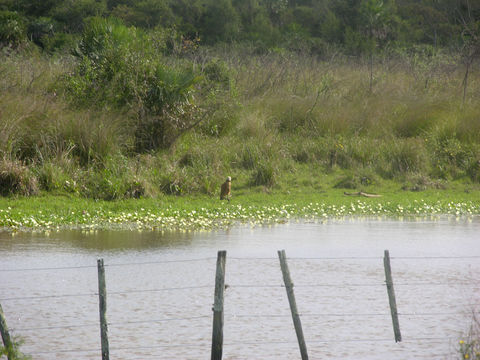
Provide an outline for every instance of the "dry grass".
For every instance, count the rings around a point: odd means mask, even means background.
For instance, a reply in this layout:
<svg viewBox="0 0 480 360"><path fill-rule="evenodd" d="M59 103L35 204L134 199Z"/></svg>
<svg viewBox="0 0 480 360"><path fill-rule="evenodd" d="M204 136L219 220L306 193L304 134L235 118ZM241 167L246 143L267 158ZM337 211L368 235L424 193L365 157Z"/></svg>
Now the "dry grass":
<svg viewBox="0 0 480 360"><path fill-rule="evenodd" d="M246 55L237 50L216 55L230 65L234 89L215 90L216 102L197 105L217 107L212 117L202 124L202 128L178 140L172 149L144 154L134 154L134 124L129 115L108 110L97 112L84 108L73 108L62 96L61 78L73 68L69 59L47 58L35 53L6 57L0 62L0 156L10 160L10 173L25 174L39 180L40 187L48 191L65 190L92 197L111 198L155 196L160 192L180 194L191 193L213 194L227 174L243 180L245 186L280 186L296 167L306 164L330 171L337 169L355 172L353 178L363 178L359 173L374 173L376 177L409 182L412 177L419 178L427 185L437 183L429 178L446 179L466 178L478 183L480 177L476 164L480 157L480 106L476 100L480 91L480 73L471 72L466 102L462 102L462 67L455 65L455 59L442 58L442 64L424 68L405 60L383 60L375 65L373 90L369 89L367 65L341 58L336 62L327 62L311 57L288 54ZM21 185L18 192L27 194L36 192L33 179L31 185Z"/></svg>

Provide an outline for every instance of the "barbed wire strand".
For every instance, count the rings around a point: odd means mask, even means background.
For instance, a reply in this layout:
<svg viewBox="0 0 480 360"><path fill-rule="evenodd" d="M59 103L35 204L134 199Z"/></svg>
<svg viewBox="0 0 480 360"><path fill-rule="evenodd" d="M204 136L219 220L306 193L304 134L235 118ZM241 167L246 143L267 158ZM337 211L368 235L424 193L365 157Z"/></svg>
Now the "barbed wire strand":
<svg viewBox="0 0 480 360"><path fill-rule="evenodd" d="M106 295L123 295L139 293L145 293L169 291L177 291L213 288L213 285L200 285L196 286L175 287L167 288L141 289L133 290L111 291ZM79 297L98 296L98 293L84 293L82 294L66 294L50 295L28 296L22 297L0 298L0 302L22 300L36 300L58 298ZM332 287L337 288L360 287L383 287L387 285L384 283L373 283L369 284L355 283L347 283L343 284L297 284L293 286L296 288L313 288ZM476 281L472 280L471 282L448 282L444 283L422 282L415 283L411 282L407 283L397 282L393 284L396 286L442 286L449 287L456 286L477 285ZM283 288L286 286L282 284L273 285L267 284L235 284L231 285L228 285L228 288Z"/></svg>
<svg viewBox="0 0 480 360"><path fill-rule="evenodd" d="M27 300L48 299L55 298L76 297L98 296L98 293L86 293L84 294L70 294L50 295L29 296L23 297L2 298L1 297L0 301L4 301L23 300Z"/></svg>
<svg viewBox="0 0 480 360"><path fill-rule="evenodd" d="M40 271L61 270L65 270L80 269L93 268L97 268L97 266L95 265L83 265L79 266L73 266L53 267L33 268L25 268L5 269L0 269L0 272L10 272L35 271Z"/></svg>
<svg viewBox="0 0 480 360"><path fill-rule="evenodd" d="M217 258L211 257L207 257L205 258L184 259L172 260L165 260L142 262L114 263L109 264L105 263L104 267L129 266L146 265L157 264L180 263L190 262L194 262L210 260L214 260ZM97 268L97 265L81 265L77 266L71 266L51 267L29 268L0 269L0 272L33 271L61 270L81 269L90 268Z"/></svg>
<svg viewBox="0 0 480 360"><path fill-rule="evenodd" d="M121 295L137 293L159 292L166 291L185 290L207 288L213 288L213 285L200 285L198 286L176 287L168 288L146 289L133 290L117 291L111 291L106 294L108 295ZM83 294L68 294L48 295L30 296L22 297L0 298L0 301L27 300L48 299L53 298L76 297L94 296L98 296L98 293L87 293Z"/></svg>
<svg viewBox="0 0 480 360"><path fill-rule="evenodd" d="M109 351L113 352L118 351L145 350L165 348L192 347L208 347L212 345L210 343L194 344L166 344L162 345L140 346L119 347L111 346ZM375 339L371 339L337 339L315 340L307 340L308 344L346 343L369 342L367 343L386 342L394 342L393 338L381 338ZM298 342L292 341L245 341L241 342L225 342L223 346L252 345L267 345L298 344ZM101 349L68 349L66 350L29 352L30 355L64 353L85 352L101 351ZM401 342L435 341L450 341L455 339L448 337L423 337L413 338L404 337Z"/></svg>
<svg viewBox="0 0 480 360"><path fill-rule="evenodd" d="M179 263L194 262L205 261L216 260L216 258L214 257L206 257L204 258L185 259L171 260L164 260L154 261L140 262L118 263L105 264L104 266L107 267L128 266L146 265L159 264Z"/></svg>
<svg viewBox="0 0 480 360"><path fill-rule="evenodd" d="M176 321L189 321L208 318L212 318L212 315L198 315L200 316L157 319L141 320L117 322L109 322L108 326L118 327L122 325L154 323ZM301 313L298 315L304 318L313 317L363 317L390 316L390 313ZM94 327L99 326L99 323L91 323L87 324L79 324L46 326L42 327L20 328L11 328L12 332L26 331L49 330L66 329L75 328ZM225 314L225 317L232 318L287 318L291 317L291 314ZM456 312L446 312L424 313L398 313L399 316L437 316L471 314L471 311L460 311ZM474 311L473 314L479 314L480 311Z"/></svg>
<svg viewBox="0 0 480 360"><path fill-rule="evenodd" d="M174 318L154 319L146 320L130 321L116 322L108 322L107 325L109 326L116 327L122 325L148 323L168 322L173 321L188 321L211 317L211 315L203 315L199 316L188 317ZM26 331L49 330L65 329L76 328L95 327L101 325L98 323L91 323L87 324L82 324L74 325L76 324L68 325L59 325L38 327L24 328L11 328L10 330L13 332Z"/></svg>
<svg viewBox="0 0 480 360"><path fill-rule="evenodd" d="M140 320L132 321L118 322L108 323L109 326L115 326L132 324L153 323L163 322L178 321L188 321L202 319L206 318L210 318L213 316L211 315L200 315L198 316L191 317L173 318L155 319L147 320Z"/></svg>
<svg viewBox="0 0 480 360"><path fill-rule="evenodd" d="M441 259L480 259L480 255L468 255L464 256L394 256L390 257L391 260L395 259L410 260L420 260Z"/></svg>
<svg viewBox="0 0 480 360"><path fill-rule="evenodd" d="M99 323L91 323L89 324L69 325L47 326L41 327L21 328L10 328L11 332L28 331L49 330L64 329L76 328L80 328L91 327L100 326Z"/></svg>
<svg viewBox="0 0 480 360"><path fill-rule="evenodd" d="M215 257L206 257L204 258L170 260L165 260L141 262L113 263L103 265L106 267L129 266L146 265L159 264L178 263L193 262L215 260ZM0 272L42 271L55 270L69 270L76 269L97 268L97 265L80 265L78 266L44 267L36 268L24 268L4 269L0 269ZM480 255L467 255L465 256L422 256L424 257L416 256L412 257L408 256L395 256L391 257L392 260L396 259L407 260L418 260L441 259L480 259ZM377 257L288 257L289 260L381 260L382 257L375 256ZM274 257L229 257L228 260L278 260Z"/></svg>
<svg viewBox="0 0 480 360"><path fill-rule="evenodd" d="M197 286L191 286L179 287L165 288L143 289L135 290L113 291L108 292L107 295L122 295L136 293L160 292L165 291L189 290L193 289L214 288L214 285L199 285Z"/></svg>

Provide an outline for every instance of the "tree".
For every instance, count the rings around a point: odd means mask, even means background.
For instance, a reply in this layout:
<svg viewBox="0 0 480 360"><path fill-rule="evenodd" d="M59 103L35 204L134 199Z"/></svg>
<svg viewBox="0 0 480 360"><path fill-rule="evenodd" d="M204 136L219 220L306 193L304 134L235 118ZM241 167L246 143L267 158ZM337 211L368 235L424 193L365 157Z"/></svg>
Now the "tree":
<svg viewBox="0 0 480 360"><path fill-rule="evenodd" d="M237 12L233 6L231 0L209 0L206 5L201 21L201 33L203 38L205 38L207 43L214 43L220 41L230 41L236 39L240 31L240 24Z"/></svg>
<svg viewBox="0 0 480 360"><path fill-rule="evenodd" d="M82 31L84 22L87 18L106 15L106 4L104 1L90 0L64 0L62 4L52 9L53 18L64 25L68 33L69 32L77 33Z"/></svg>
<svg viewBox="0 0 480 360"><path fill-rule="evenodd" d="M259 0L234 0L233 4L240 18L242 29L242 39L246 39L260 42L266 45L272 45L277 39L278 31L273 26L268 15L265 7L260 5Z"/></svg>
<svg viewBox="0 0 480 360"><path fill-rule="evenodd" d="M130 7L126 5L119 5L113 9L112 14L121 18L128 24L144 28L153 28L157 26L170 27L174 22L174 15L166 0L143 0L136 3Z"/></svg>
<svg viewBox="0 0 480 360"><path fill-rule="evenodd" d="M470 69L475 60L480 57L480 20L474 16L471 10L469 1L467 0L466 3L467 8L466 15L464 15L459 11L461 21L463 29L461 34L463 43L461 54L465 65L465 72L463 82L463 104L466 100L467 86Z"/></svg>
<svg viewBox="0 0 480 360"><path fill-rule="evenodd" d="M391 2L387 2L383 0L362 0L359 11L361 22L360 26L367 38L366 44L370 57L370 81L369 88L372 92L373 82L373 59L375 50L382 40L386 40L389 34L391 21L393 20L394 10L393 4Z"/></svg>

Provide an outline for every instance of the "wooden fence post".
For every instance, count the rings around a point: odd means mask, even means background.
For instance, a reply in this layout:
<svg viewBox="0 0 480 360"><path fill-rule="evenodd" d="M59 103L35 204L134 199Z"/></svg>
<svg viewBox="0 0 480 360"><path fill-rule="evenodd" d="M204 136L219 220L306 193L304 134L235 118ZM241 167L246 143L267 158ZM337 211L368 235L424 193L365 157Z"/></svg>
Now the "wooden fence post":
<svg viewBox="0 0 480 360"><path fill-rule="evenodd" d="M97 259L98 277L99 299L100 324L101 344L102 360L109 360L109 352L108 333L108 329L106 317L107 306L106 295L106 289L105 274L104 263L103 259Z"/></svg>
<svg viewBox="0 0 480 360"><path fill-rule="evenodd" d="M279 258L284 282L286 289L288 299L290 306L292 317L299 345L302 360L308 360L308 355L307 350L300 319L297 308L293 288L293 284L291 280L289 269L287 264L285 250L278 251Z"/></svg>
<svg viewBox="0 0 480 360"><path fill-rule="evenodd" d="M221 360L223 352L223 335L224 313L223 305L224 303L225 277L226 251L218 251L216 267L215 288L213 311L213 324L212 337L211 360Z"/></svg>
<svg viewBox="0 0 480 360"><path fill-rule="evenodd" d="M0 305L0 331L4 346L6 350L8 360L14 360L14 345L12 341L11 340L6 321L1 304Z"/></svg>
<svg viewBox="0 0 480 360"><path fill-rule="evenodd" d="M397 308L391 270L389 252L388 250L385 250L384 255L384 264L386 281L387 291L388 295L394 333L395 338L395 342L400 342L402 341L399 323L398 316Z"/></svg>

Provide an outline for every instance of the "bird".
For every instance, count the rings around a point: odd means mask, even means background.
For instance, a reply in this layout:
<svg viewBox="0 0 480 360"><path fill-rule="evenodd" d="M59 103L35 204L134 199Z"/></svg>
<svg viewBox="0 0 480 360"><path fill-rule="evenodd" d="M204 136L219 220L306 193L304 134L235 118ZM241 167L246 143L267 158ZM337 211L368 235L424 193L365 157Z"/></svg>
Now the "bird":
<svg viewBox="0 0 480 360"><path fill-rule="evenodd" d="M229 201L230 200L231 186L231 178L229 175L226 180L221 186L220 196L220 200L224 200L225 199Z"/></svg>

